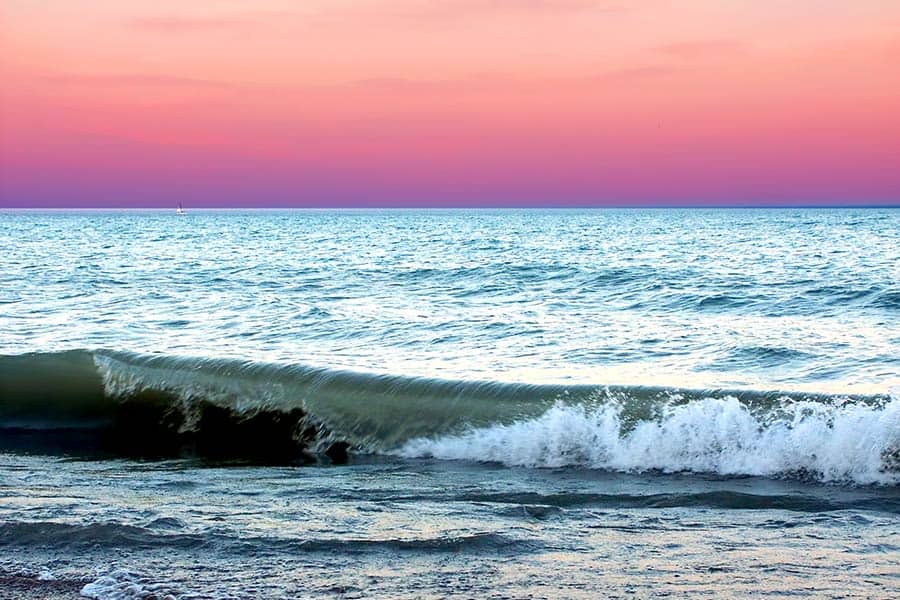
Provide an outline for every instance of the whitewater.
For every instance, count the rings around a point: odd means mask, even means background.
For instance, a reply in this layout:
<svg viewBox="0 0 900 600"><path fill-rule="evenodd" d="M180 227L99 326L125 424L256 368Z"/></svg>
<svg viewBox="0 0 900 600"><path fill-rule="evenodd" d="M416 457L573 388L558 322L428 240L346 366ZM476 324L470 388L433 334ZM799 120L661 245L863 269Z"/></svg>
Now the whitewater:
<svg viewBox="0 0 900 600"><path fill-rule="evenodd" d="M900 522L900 210L888 209L659 210L208 211L0 211L0 528L0 585L10 597L209 598L349 596L442 597L454 590L473 596L722 595L794 594L808 596L891 597L899 586Z"/></svg>

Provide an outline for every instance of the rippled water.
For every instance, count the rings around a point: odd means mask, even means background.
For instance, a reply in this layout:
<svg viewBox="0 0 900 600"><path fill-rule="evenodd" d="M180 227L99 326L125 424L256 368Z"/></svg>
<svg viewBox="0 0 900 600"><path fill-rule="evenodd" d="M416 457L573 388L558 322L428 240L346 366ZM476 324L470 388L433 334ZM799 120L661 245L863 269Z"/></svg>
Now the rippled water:
<svg viewBox="0 0 900 600"><path fill-rule="evenodd" d="M896 490L811 488L802 484L752 479L727 480L689 476L642 477L586 471L516 469L429 461L363 461L350 468L235 467L191 463L63 462L36 457L0 459L0 570L32 577L43 574L105 598L129 588L139 593L176 594L186 598L421 597L523 598L528 597L750 597L792 595L801 597L890 598L900 585L896 559L900 550L900 493Z"/></svg>
<svg viewBox="0 0 900 600"><path fill-rule="evenodd" d="M446 597L797 596L895 598L900 580L900 210L783 210L259 211L0 211L0 596L130 598Z"/></svg>
<svg viewBox="0 0 900 600"><path fill-rule="evenodd" d="M900 210L382 211L198 211L179 218L172 212L0 212L0 333L0 352L9 354L85 347L292 362L402 374L540 382L571 380L587 383L770 388L883 393L898 382L900 335Z"/></svg>

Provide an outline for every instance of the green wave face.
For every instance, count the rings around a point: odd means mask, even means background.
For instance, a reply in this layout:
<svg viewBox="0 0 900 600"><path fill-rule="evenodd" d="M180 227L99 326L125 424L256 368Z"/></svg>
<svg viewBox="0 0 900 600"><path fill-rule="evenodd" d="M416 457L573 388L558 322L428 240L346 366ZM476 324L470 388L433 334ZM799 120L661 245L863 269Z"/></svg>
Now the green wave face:
<svg viewBox="0 0 900 600"><path fill-rule="evenodd" d="M101 350L0 356L0 423L6 431L102 430L125 445L147 439L181 447L187 441L194 447L244 456L278 450L277 455L329 453L337 446L368 452L469 460L488 460L523 466L575 466L637 471L644 469L774 474L812 469L821 475L845 450L828 441L829 431L844 428L840 444L853 445L868 426L870 441L866 456L868 482L878 480L871 473L896 469L900 444L900 403L888 396L789 395L773 390L697 390L605 385L542 385L439 379L372 374L286 364L150 355ZM764 448L801 447L809 456L796 456L792 464L774 464Z"/></svg>

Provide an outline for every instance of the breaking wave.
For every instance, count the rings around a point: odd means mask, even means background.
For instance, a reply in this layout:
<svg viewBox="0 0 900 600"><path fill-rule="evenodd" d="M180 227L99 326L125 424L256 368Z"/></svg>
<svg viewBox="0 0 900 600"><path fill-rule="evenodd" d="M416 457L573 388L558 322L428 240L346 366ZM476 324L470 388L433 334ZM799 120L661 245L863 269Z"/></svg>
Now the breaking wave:
<svg viewBox="0 0 900 600"><path fill-rule="evenodd" d="M19 451L105 452L143 456L191 455L286 462L347 459L348 452L377 453L407 457L488 461L527 467L577 467L623 471L697 472L733 476L799 477L824 482L900 485L900 396L789 395L779 391L693 390L633 386L539 385L437 379L362 373L306 366L126 353L121 351L74 351L0 357L0 446Z"/></svg>
<svg viewBox="0 0 900 600"><path fill-rule="evenodd" d="M545 467L577 467L633 472L651 471L713 473L722 475L793 476L827 482L900 484L900 399L877 405L786 400L772 411L756 412L733 397L703 399L664 407L660 417L628 427L623 421L621 406L614 404L593 408L559 403L539 417L507 425L473 429L461 435L411 440L397 452L402 456L448 459L493 461L512 466Z"/></svg>

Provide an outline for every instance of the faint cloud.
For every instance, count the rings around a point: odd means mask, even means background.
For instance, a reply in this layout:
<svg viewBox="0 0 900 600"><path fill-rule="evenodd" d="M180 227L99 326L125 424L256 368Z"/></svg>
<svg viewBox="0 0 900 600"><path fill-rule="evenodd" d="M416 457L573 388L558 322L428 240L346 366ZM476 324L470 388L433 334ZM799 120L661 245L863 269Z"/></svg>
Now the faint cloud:
<svg viewBox="0 0 900 600"><path fill-rule="evenodd" d="M129 26L135 29L155 33L188 33L218 31L245 26L247 22L233 18L194 18L172 17L147 17L132 20L128 22Z"/></svg>
<svg viewBox="0 0 900 600"><path fill-rule="evenodd" d="M746 49L745 45L737 41L721 40L707 40L703 41L693 41L667 44L656 47L657 51L684 59L692 60L727 55L734 55L742 52Z"/></svg>
<svg viewBox="0 0 900 600"><path fill-rule="evenodd" d="M894 59L900 60L900 38L898 38L888 43L886 50L886 53L889 59L896 60Z"/></svg>
<svg viewBox="0 0 900 600"><path fill-rule="evenodd" d="M362 18L399 25L403 24L434 28L454 27L484 20L524 20L536 18L565 18L580 17L594 14L619 13L627 10L624 5L605 0L439 0L430 2L406 2L387 4L383 6L369 7L363 11L350 11L343 15L343 19L352 18Z"/></svg>
<svg viewBox="0 0 900 600"><path fill-rule="evenodd" d="M663 77L681 72L684 70L673 67L657 65L648 66L620 69L610 71L600 75L599 79L603 80L624 82L648 80Z"/></svg>
<svg viewBox="0 0 900 600"><path fill-rule="evenodd" d="M292 15L292 13L276 11L248 11L226 15L204 17L162 16L155 16L141 17L129 20L127 24L130 28L150 33L173 34L214 32L226 32L260 27L265 25L267 21Z"/></svg>
<svg viewBox="0 0 900 600"><path fill-rule="evenodd" d="M491 14L497 15L512 14L520 15L524 13L537 14L563 14L577 12L617 12L626 9L623 5L601 0L443 0L423 3L406 3L405 7L393 13L414 17L418 16L431 18L436 17L461 17Z"/></svg>
<svg viewBox="0 0 900 600"><path fill-rule="evenodd" d="M247 11L210 16L188 16L164 15L137 17L126 22L129 28L149 33L179 34L222 33L280 25L287 22L309 26L331 26L357 21L378 23L391 22L414 22L418 25L438 26L487 18L518 18L574 15L592 13L610 13L626 11L625 5L604 0L432 0L421 2L377 2L373 4L344 6L328 6L320 10L270 11Z"/></svg>
<svg viewBox="0 0 900 600"><path fill-rule="evenodd" d="M408 91L421 90L442 89L452 85L453 82L438 80L415 80L398 77L381 77L357 80L347 83L348 86L365 90L380 92Z"/></svg>
<svg viewBox="0 0 900 600"><path fill-rule="evenodd" d="M521 85L520 81L504 73L491 72L473 74L472 76L455 79L412 79L400 77L384 77L363 79L347 82L345 86L367 91L378 92L436 92L473 91L502 88L506 89Z"/></svg>
<svg viewBox="0 0 900 600"><path fill-rule="evenodd" d="M195 87L226 89L235 89L236 85L226 82L169 75L132 74L93 75L83 74L44 75L41 80L62 85L113 86L183 87Z"/></svg>

